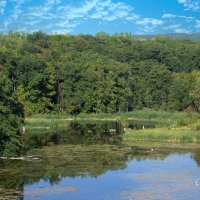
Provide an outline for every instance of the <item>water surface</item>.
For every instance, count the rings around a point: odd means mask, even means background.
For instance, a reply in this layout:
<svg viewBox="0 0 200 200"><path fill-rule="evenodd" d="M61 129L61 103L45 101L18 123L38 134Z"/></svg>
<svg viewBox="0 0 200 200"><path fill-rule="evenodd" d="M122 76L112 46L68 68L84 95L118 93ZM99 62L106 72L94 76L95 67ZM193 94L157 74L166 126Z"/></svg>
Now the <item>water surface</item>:
<svg viewBox="0 0 200 200"><path fill-rule="evenodd" d="M121 124L115 122L105 123L73 123L65 129L57 130L46 130L39 132L28 133L24 137L29 150L26 154L25 160L0 160L0 199L6 199L45 200L64 199L77 200L81 199L86 200L107 200L111 199L122 200L142 199L147 200L166 199L164 200L180 199L195 200L199 199L200 193L200 186L197 181L200 176L200 148L196 145L168 145L161 143L135 143L131 145L122 144L121 139L121 134L123 131Z"/></svg>

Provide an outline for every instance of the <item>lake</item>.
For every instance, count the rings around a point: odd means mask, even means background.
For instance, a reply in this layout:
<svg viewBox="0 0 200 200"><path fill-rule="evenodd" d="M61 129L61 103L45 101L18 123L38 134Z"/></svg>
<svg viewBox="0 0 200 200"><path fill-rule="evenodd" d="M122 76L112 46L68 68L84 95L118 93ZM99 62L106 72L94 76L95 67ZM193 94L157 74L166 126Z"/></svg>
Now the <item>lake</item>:
<svg viewBox="0 0 200 200"><path fill-rule="evenodd" d="M71 122L67 127L60 129L29 130L23 137L26 144L25 148L27 151L21 160L0 160L0 199L5 200L10 199L37 200L53 200L57 199L82 200L138 200L170 200L174 199L187 200L197 200L200 196L200 145L196 144L184 144L146 143L139 143L125 144L122 142L123 126L118 122ZM143 127L133 122L128 124L129 128L141 128Z"/></svg>

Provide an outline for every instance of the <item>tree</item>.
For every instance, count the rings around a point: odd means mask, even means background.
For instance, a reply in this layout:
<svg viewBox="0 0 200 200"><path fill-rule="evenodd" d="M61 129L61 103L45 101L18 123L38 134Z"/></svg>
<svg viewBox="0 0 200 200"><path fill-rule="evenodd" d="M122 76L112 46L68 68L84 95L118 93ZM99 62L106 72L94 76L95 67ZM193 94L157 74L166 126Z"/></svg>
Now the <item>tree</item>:
<svg viewBox="0 0 200 200"><path fill-rule="evenodd" d="M21 134L20 131L20 127L23 122L24 114L23 107L21 103L18 100L17 94L13 91L11 82L0 70L0 155L8 156L18 154L20 151L21 146L20 139Z"/></svg>
<svg viewBox="0 0 200 200"><path fill-rule="evenodd" d="M191 92L190 94L193 100L195 109L196 109L196 111L200 112L200 71L199 71L196 70L192 72L192 80L194 80L194 88Z"/></svg>
<svg viewBox="0 0 200 200"><path fill-rule="evenodd" d="M58 112L67 112L71 114L85 113L116 112L121 112L148 107L155 109L185 110L188 106L193 109L199 111L199 88L198 77L200 66L200 43L187 40L172 39L164 37L157 37L151 40L144 40L138 39L130 34L120 34L110 35L103 33L99 33L95 36L89 35L48 35L40 32L30 34L12 33L5 35L0 35L0 64L7 72L7 78L12 82L12 90L17 91L20 99L24 106L26 115L31 115L35 113Z"/></svg>
<svg viewBox="0 0 200 200"><path fill-rule="evenodd" d="M168 96L168 109L171 110L175 110L182 111L186 109L190 106L192 105L192 99L190 95L191 90L192 92L193 85L193 81L190 73L174 73L173 76L172 82L169 89L170 92Z"/></svg>

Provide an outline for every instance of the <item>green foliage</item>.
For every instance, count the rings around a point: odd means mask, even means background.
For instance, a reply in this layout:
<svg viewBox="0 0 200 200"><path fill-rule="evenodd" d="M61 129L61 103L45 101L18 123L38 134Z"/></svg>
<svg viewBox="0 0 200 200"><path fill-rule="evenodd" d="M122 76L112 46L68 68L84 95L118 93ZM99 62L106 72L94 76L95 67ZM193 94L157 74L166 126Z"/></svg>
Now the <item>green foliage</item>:
<svg viewBox="0 0 200 200"><path fill-rule="evenodd" d="M190 95L192 98L194 105L194 106L199 113L200 111L200 71L195 70L195 71L192 72L192 78L194 81L194 86L190 94Z"/></svg>
<svg viewBox="0 0 200 200"><path fill-rule="evenodd" d="M194 80L192 79L191 74L185 73L175 73L174 75L173 73L173 78L169 89L170 93L168 96L168 108L171 110L176 110L180 111L185 109L190 105L192 105L192 99L190 95L190 93L194 87L193 84Z"/></svg>
<svg viewBox="0 0 200 200"><path fill-rule="evenodd" d="M18 154L20 151L21 146L20 139L20 126L23 121L23 107L21 103L19 103L16 93L12 91L12 87L11 83L1 71L0 76L0 155L8 156Z"/></svg>
<svg viewBox="0 0 200 200"><path fill-rule="evenodd" d="M185 110L190 110L199 112L199 83L200 43L187 40L181 40L162 37L157 37L151 40L144 40L138 39L130 34L117 34L110 36L104 33L100 33L95 36L87 35L47 35L41 32L30 34L13 33L0 36L0 67L6 71L8 77L11 81L13 91L18 92L20 102L24 105L26 116L39 113L55 113L64 112L70 114L76 115L80 113L111 113L131 111L138 109L142 109L146 107L155 109L184 111Z"/></svg>

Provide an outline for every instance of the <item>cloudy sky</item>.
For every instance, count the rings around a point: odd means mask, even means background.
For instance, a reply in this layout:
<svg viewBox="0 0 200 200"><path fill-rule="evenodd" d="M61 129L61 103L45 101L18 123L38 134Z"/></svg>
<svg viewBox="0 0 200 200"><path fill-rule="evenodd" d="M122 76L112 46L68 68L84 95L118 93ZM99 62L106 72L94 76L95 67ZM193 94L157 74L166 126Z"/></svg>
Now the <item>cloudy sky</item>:
<svg viewBox="0 0 200 200"><path fill-rule="evenodd" d="M94 34L101 31L109 33L130 32L134 34L146 34L169 33L189 33L200 32L200 0L0 0L0 32L5 33L11 31L34 32L40 30L47 33L67 33L76 34L80 33L89 34Z"/></svg>

